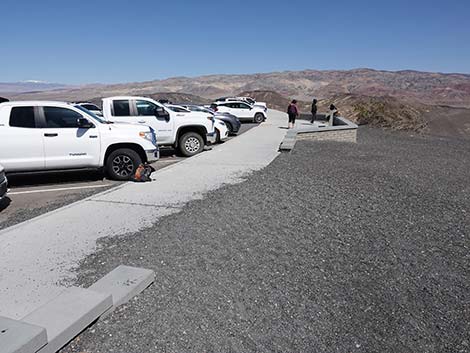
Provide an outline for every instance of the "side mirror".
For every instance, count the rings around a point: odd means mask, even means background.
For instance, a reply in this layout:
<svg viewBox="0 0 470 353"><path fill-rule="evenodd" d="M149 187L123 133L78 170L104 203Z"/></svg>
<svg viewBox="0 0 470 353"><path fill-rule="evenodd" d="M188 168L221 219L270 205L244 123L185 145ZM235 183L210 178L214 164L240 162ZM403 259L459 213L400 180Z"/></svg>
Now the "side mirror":
<svg viewBox="0 0 470 353"><path fill-rule="evenodd" d="M170 119L170 115L166 110L161 107L157 107L159 108L156 108L154 113L157 118L163 118L168 122Z"/></svg>
<svg viewBox="0 0 470 353"><path fill-rule="evenodd" d="M88 119L84 118L78 118L77 120L77 124L79 128L84 128L88 129L89 128L93 128L94 126Z"/></svg>

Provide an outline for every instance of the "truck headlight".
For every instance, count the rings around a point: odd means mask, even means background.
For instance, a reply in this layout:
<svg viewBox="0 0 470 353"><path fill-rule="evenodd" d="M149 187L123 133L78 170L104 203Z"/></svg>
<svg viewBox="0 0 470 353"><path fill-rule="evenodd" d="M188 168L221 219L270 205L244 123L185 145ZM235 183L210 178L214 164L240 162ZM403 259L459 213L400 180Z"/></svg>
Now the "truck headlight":
<svg viewBox="0 0 470 353"><path fill-rule="evenodd" d="M154 131L149 131L145 132L139 132L139 136L151 142L155 145L156 145L156 137Z"/></svg>

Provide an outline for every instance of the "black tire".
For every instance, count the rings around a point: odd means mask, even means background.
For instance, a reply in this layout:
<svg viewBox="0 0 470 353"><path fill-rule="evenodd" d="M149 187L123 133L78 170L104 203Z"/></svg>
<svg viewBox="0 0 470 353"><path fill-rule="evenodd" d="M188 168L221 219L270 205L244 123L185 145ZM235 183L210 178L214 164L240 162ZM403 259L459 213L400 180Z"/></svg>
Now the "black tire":
<svg viewBox="0 0 470 353"><path fill-rule="evenodd" d="M225 122L226 125L229 132L229 134L233 134L233 127L231 123L227 122Z"/></svg>
<svg viewBox="0 0 470 353"><path fill-rule="evenodd" d="M215 129L216 133L216 142L217 144L221 143L220 131L217 129Z"/></svg>
<svg viewBox="0 0 470 353"><path fill-rule="evenodd" d="M264 115L261 113L256 113L254 117L254 120L252 120L256 123L260 123L264 121Z"/></svg>
<svg viewBox="0 0 470 353"><path fill-rule="evenodd" d="M138 166L142 163L142 159L137 152L131 149L122 148L111 152L106 161L106 165L105 166L106 172L110 179L123 181L132 179Z"/></svg>
<svg viewBox="0 0 470 353"><path fill-rule="evenodd" d="M203 151L204 147L204 141L201 135L195 132L189 132L184 134L180 137L178 146L181 154L186 157L190 157L195 155Z"/></svg>

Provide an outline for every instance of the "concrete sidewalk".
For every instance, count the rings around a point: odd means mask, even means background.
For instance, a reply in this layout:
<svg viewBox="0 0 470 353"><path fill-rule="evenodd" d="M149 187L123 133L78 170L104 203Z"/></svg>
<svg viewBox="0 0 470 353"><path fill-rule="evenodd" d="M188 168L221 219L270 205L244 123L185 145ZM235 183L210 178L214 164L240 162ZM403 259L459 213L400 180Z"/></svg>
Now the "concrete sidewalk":
<svg viewBox="0 0 470 353"><path fill-rule="evenodd" d="M189 201L202 198L206 192L218 189L221 185L239 182L250 172L264 168L278 155L278 148L287 130L280 128L286 126L286 114L270 110L268 121L236 138L216 147L211 151L203 153L157 172L152 177L156 180L151 183L130 183L57 210L7 229L0 232L0 315L15 319L19 319L60 293L62 283L73 278L73 270L84 257L95 251L97 238L121 235L151 226L159 218L177 212Z"/></svg>

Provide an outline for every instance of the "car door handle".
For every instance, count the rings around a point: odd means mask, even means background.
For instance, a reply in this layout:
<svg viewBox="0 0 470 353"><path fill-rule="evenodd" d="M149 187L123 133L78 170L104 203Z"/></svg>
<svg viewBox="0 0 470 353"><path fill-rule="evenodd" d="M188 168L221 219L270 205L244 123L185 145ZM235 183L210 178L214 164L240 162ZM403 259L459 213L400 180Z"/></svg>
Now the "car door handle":
<svg viewBox="0 0 470 353"><path fill-rule="evenodd" d="M144 120L139 120L138 123L146 123L146 121Z"/></svg>
<svg viewBox="0 0 470 353"><path fill-rule="evenodd" d="M58 135L58 133L44 133L44 136L47 137L57 137Z"/></svg>
<svg viewBox="0 0 470 353"><path fill-rule="evenodd" d="M90 135L89 138L98 138L98 136L96 135Z"/></svg>

